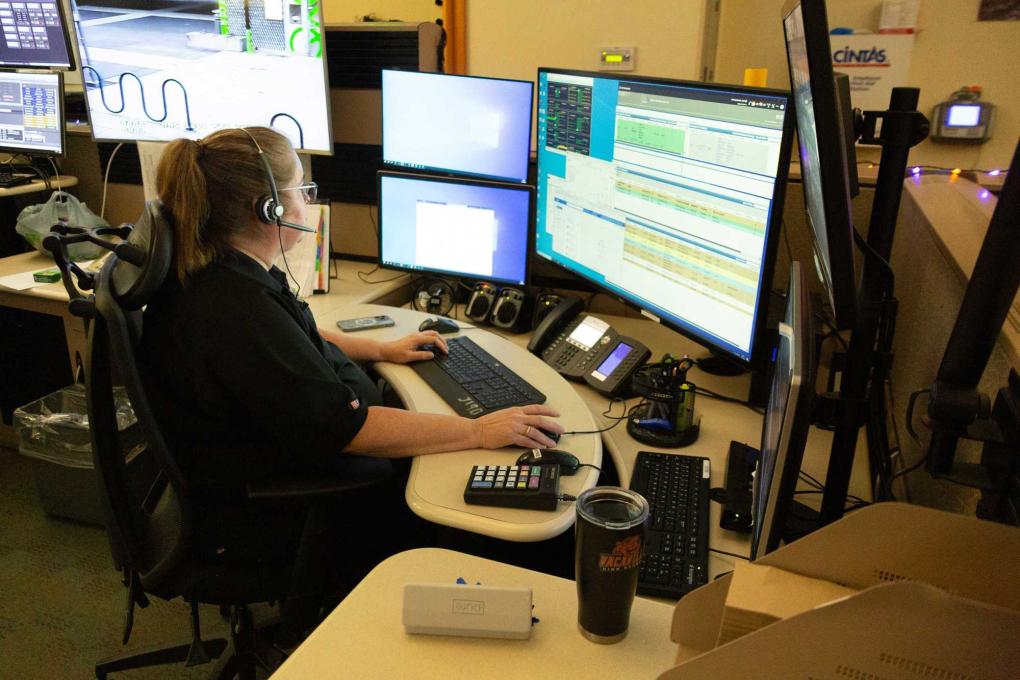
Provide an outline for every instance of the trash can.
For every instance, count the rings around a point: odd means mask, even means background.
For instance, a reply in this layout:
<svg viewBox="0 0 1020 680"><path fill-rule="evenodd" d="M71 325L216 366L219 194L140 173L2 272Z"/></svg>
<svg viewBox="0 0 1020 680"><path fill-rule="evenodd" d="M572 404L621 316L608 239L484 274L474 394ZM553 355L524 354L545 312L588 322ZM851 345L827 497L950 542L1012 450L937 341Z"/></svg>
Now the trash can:
<svg viewBox="0 0 1020 680"><path fill-rule="evenodd" d="M32 460L34 478L42 508L47 514L86 522L103 524L103 512L93 462L89 423L84 385L75 384L52 393L17 409L14 414L14 425L18 434L20 453ZM133 472L144 465L146 460L144 440L125 390L120 387L114 389L118 426L123 438L130 479L136 476Z"/></svg>

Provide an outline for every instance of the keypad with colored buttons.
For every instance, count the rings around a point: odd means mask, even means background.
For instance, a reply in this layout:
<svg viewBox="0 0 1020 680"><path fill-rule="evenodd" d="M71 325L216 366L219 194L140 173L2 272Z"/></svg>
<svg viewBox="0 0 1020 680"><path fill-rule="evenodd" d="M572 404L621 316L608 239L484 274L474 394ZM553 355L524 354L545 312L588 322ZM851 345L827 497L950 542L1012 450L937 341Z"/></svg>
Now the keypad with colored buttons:
<svg viewBox="0 0 1020 680"><path fill-rule="evenodd" d="M559 479L559 466L551 465L513 465L511 466L474 466L471 471L464 494L465 503L472 504L551 511L556 509Z"/></svg>

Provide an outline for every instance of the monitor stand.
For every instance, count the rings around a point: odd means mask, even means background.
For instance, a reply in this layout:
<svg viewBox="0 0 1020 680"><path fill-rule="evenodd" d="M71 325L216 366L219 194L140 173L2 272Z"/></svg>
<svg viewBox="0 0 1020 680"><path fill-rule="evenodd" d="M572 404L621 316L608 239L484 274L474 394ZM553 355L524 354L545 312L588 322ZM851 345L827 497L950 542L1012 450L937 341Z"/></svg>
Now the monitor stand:
<svg viewBox="0 0 1020 680"><path fill-rule="evenodd" d="M748 371L746 367L724 356L713 351L710 355L696 360L698 368L708 374L720 376L735 376L740 375Z"/></svg>

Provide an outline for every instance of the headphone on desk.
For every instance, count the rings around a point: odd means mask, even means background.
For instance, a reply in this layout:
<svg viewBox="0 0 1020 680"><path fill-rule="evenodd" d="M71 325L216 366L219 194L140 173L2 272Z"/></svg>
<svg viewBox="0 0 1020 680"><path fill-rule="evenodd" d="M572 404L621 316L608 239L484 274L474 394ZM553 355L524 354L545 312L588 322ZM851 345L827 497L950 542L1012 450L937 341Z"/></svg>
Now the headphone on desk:
<svg viewBox="0 0 1020 680"><path fill-rule="evenodd" d="M279 197L278 191L270 164L263 150L252 133L245 128L237 128L246 134L252 141L257 150L258 156L264 168L270 188L270 195L264 195L257 198L254 207L256 214L260 221L266 224L275 224L281 228L286 227L308 233L314 232L317 230L282 219L285 209Z"/></svg>

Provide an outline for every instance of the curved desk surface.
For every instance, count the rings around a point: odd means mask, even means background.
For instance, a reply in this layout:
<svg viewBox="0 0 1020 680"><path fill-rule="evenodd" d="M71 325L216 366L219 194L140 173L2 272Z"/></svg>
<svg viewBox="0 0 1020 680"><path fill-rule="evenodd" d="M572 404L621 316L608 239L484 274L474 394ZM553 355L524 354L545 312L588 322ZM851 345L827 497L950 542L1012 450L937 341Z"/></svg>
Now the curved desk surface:
<svg viewBox="0 0 1020 680"><path fill-rule="evenodd" d="M522 451L518 446L498 450L477 449L420 456L414 458L405 495L409 507L425 520L509 541L537 541L555 537L574 524L573 503L560 503L556 511L548 512L470 505L463 501L463 492L472 465L511 465ZM467 336L546 395L546 404L560 412L559 421L567 431L590 431L599 429L589 409L573 387L542 361L506 338L460 321L461 332L446 337ZM390 383L411 412L454 414L453 409L408 366L383 362L376 364L377 371ZM416 331L420 322L430 315L408 309L373 305L353 305L316 315L319 324L330 328L342 318L387 314L394 319L396 326L359 332L360 336L384 341L399 338ZM577 456L581 462L601 467L602 459L601 439L596 433L563 436L559 445ZM579 492L596 484L599 472L591 468L581 468L576 475L561 478L560 492L576 496Z"/></svg>

